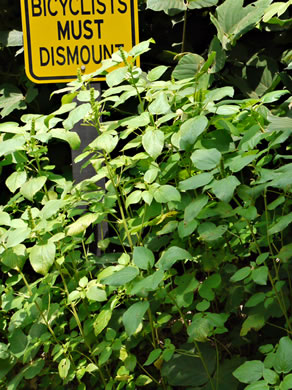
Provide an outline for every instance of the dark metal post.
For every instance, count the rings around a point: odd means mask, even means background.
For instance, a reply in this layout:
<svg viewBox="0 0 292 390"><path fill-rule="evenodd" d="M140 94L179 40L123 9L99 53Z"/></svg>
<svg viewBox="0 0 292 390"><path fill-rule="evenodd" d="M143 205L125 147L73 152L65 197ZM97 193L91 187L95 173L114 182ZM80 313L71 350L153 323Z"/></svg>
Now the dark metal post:
<svg viewBox="0 0 292 390"><path fill-rule="evenodd" d="M79 135L81 142L81 144L78 150L71 150L72 160L72 173L73 179L75 183L79 183L84 180L94 176L96 173L94 169L90 164L85 168L81 170L81 166L85 163L86 159L81 162L77 163L73 162L77 156L81 154L86 147L97 137L97 133L95 128L91 126L87 126L82 124L82 120L74 126L73 131ZM101 252L97 246L98 241L102 239L100 226L97 226L94 232L95 236L96 243L96 247L95 254L100 257ZM101 88L100 83L91 83L92 87L100 92L101 92ZM103 222L103 231L104 235L107 232L108 228L107 224ZM105 180L103 179L96 184L104 188L105 184ZM86 160L90 159L89 155Z"/></svg>

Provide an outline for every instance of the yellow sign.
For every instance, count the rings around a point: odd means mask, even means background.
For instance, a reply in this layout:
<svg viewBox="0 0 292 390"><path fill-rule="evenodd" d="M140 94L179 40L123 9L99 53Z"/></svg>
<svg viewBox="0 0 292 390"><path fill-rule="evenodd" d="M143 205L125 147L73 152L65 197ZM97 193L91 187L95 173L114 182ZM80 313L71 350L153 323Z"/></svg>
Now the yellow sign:
<svg viewBox="0 0 292 390"><path fill-rule="evenodd" d="M46 83L67 82L76 79L78 67L86 74L91 73L100 67L101 61L108 58L122 46L126 52L138 43L138 19L137 0L21 0L22 19L24 42L26 75L35 83Z"/></svg>

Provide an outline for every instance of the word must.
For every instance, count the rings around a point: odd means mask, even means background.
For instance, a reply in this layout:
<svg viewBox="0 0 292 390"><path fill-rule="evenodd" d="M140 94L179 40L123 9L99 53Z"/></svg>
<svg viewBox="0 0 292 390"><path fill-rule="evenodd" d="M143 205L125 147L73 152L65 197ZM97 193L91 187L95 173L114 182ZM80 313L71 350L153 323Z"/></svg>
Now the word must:
<svg viewBox="0 0 292 390"><path fill-rule="evenodd" d="M72 36L72 38L78 40L81 38L92 39L94 34L95 29L97 33L97 38L100 39L101 37L101 25L105 21L101 19L95 20L86 20L82 21L81 20L73 22L73 20L69 21L67 20L63 25L61 21L57 21L58 39L59 40L65 39L70 40Z"/></svg>

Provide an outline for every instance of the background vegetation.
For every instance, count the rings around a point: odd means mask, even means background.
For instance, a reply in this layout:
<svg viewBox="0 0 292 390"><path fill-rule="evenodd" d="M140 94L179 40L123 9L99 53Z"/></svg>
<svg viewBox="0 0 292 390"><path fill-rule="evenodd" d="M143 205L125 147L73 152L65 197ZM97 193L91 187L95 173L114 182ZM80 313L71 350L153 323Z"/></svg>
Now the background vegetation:
<svg viewBox="0 0 292 390"><path fill-rule="evenodd" d="M1 267L0 290L0 389L133 389L144 387L151 389L234 390L288 390L292 388L291 261L291 123L291 2L224 0L148 0L139 2L141 43L127 53L119 51L96 72L107 74L100 99L90 85L90 76L80 76L69 85L35 86L24 75L19 7L6 1L1 15L0 86L0 247ZM97 137L77 159L84 162L88 155L97 175L76 185L65 165L70 166L70 148L78 149L81 140L71 129L81 120L97 130ZM91 227L109 226L108 232L96 243ZM143 63L140 70L133 61L140 55ZM104 189L96 184L101 178L107 181ZM119 69L109 72L113 64L120 64ZM94 255L96 244L103 255ZM56 158L58 147L63 160Z"/></svg>

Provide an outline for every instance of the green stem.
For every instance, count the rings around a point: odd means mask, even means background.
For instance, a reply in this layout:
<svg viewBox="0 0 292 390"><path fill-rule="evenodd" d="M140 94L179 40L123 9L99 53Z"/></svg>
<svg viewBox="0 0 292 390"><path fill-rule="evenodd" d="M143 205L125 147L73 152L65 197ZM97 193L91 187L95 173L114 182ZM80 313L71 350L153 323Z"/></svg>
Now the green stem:
<svg viewBox="0 0 292 390"><path fill-rule="evenodd" d="M221 174L222 179L225 178L225 172L224 161L222 157L220 160L219 166L220 172L220 176Z"/></svg>
<svg viewBox="0 0 292 390"><path fill-rule="evenodd" d="M258 254L259 254L260 256L261 252L260 248L257 242L257 240L252 227L248 219L244 217L243 217L246 222L248 226L253 239L255 245L257 249ZM234 195L233 199L239 207L242 207L240 203L235 197Z"/></svg>
<svg viewBox="0 0 292 390"><path fill-rule="evenodd" d="M76 371L76 367L73 359L70 353L71 352L66 352L66 349L62 343L58 340L54 331L50 325L47 319L44 315L42 310L36 300L34 300L34 302L38 311L39 311L40 315L44 322L47 328L51 334L56 344L60 345L62 348L64 355L71 361L72 365ZM33 293L29 284L25 276L21 270L17 266L17 270L20 274L22 278L30 296L31 298L33 295Z"/></svg>
<svg viewBox="0 0 292 390"><path fill-rule="evenodd" d="M146 375L150 377L153 381L154 382L158 385L160 385L160 384L147 370L142 366L138 360L137 359L137 363L142 370L146 373Z"/></svg>
<svg viewBox="0 0 292 390"><path fill-rule="evenodd" d="M157 341L155 336L155 332L154 328L153 319L152 315L151 310L149 307L147 311L148 315L151 328L152 336L153 346L155 350L157 347Z"/></svg>
<svg viewBox="0 0 292 390"><path fill-rule="evenodd" d="M202 363L207 376L209 376L208 377L212 390L216 390L212 379L207 366L204 358L200 350L198 343L194 340L193 340L195 347L198 353L198 355ZM180 315L184 325L185 325L186 331L188 328L188 326L183 314L181 310L177 304L175 300L171 295L170 293L167 293L168 296L172 301L176 307Z"/></svg>
<svg viewBox="0 0 292 390"><path fill-rule="evenodd" d="M266 227L266 234L269 248L271 256L273 256L273 251L271 245L270 239L268 231L269 223L268 212L267 203L267 199L266 192L267 194L267 190L265 187L264 192L264 201L265 209Z"/></svg>
<svg viewBox="0 0 292 390"><path fill-rule="evenodd" d="M216 390L218 389L219 383L219 369L220 365L219 362L220 364L219 357L219 351L216 338L214 337L216 352Z"/></svg>
<svg viewBox="0 0 292 390"><path fill-rule="evenodd" d="M280 329L286 332L287 332L287 333L292 335L292 331L289 330L282 327L278 325L276 325L267 321L266 324L273 327Z"/></svg>
<svg viewBox="0 0 292 390"><path fill-rule="evenodd" d="M281 310L284 316L287 323L287 326L291 332L291 328L289 320L287 313L287 311L284 300L283 301L281 300L279 295L277 291L275 286L274 281L270 272L269 268L267 266L268 270L268 276L277 300ZM267 267L266 263L265 264ZM283 299L283 296L282 297Z"/></svg>
<svg viewBox="0 0 292 390"><path fill-rule="evenodd" d="M184 20L183 29L182 42L182 46L181 53L184 53L185 52L186 38L186 34L187 18L187 8L184 13Z"/></svg>
<svg viewBox="0 0 292 390"><path fill-rule="evenodd" d="M90 345L86 339L82 325L79 317L74 304L72 302L70 305L71 307L72 313L75 319L81 335L88 350L95 364L98 368L98 369L103 385L106 386L106 383L104 375L102 370L98 363L98 362L93 354L93 352ZM68 299L69 295L69 292L67 284L61 269L56 263L59 272L64 286L67 297Z"/></svg>
<svg viewBox="0 0 292 390"><path fill-rule="evenodd" d="M129 232L125 216L123 208L121 202L119 194L112 174L111 169L108 162L105 152L103 152L104 156L105 165L106 165L109 176L109 177L114 188L117 199L118 204L122 219L126 234L128 238L129 244L131 248L131 251L133 251L133 244L131 236Z"/></svg>

